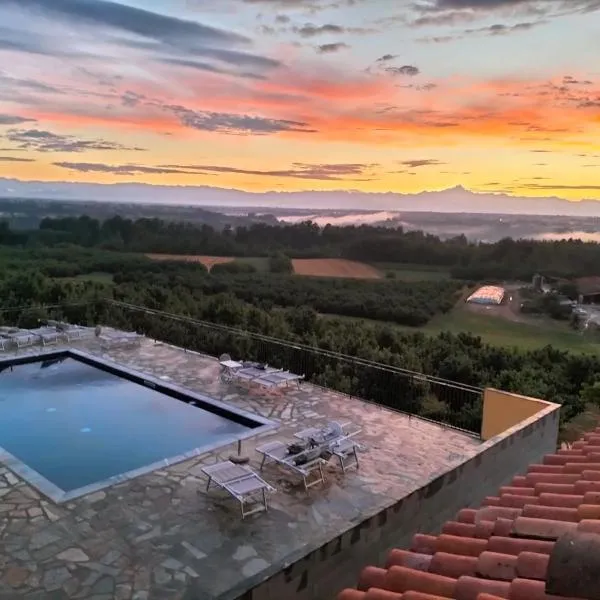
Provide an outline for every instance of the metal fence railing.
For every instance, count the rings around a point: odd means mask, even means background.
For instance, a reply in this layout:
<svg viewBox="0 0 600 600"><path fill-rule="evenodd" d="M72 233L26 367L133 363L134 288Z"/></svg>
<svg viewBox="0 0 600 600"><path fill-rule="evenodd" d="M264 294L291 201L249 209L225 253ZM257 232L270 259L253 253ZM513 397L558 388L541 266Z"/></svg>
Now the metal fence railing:
<svg viewBox="0 0 600 600"><path fill-rule="evenodd" d="M95 302L0 310L0 324L12 324L22 327L36 327L40 319L49 318L63 319L73 323L89 325L101 324L142 333L149 337L170 343L177 346L215 356L227 353L236 359L256 360L303 375L313 383L412 415L421 417L478 435L481 428L483 400L483 389L379 363L321 348L297 343L223 325L113 300L99 300Z"/></svg>

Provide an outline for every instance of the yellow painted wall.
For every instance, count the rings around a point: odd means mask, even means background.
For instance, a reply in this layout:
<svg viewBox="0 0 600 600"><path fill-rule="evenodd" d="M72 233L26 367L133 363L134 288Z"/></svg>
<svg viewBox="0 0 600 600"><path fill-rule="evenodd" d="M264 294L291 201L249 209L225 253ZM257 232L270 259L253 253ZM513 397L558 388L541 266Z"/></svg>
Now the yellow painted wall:
<svg viewBox="0 0 600 600"><path fill-rule="evenodd" d="M486 388L484 392L483 409L483 416L481 432L481 437L485 441L506 431L551 405L552 403L542 400L502 391L490 388Z"/></svg>

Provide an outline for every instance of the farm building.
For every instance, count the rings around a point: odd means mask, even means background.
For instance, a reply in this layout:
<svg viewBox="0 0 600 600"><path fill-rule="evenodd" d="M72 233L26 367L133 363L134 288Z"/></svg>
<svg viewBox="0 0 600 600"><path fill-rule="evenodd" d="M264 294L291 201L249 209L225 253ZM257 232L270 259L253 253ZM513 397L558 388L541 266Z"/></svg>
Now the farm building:
<svg viewBox="0 0 600 600"><path fill-rule="evenodd" d="M576 279L575 281L580 299L580 303L600 303L600 277L596 276L591 276L589 277L584 277Z"/></svg>
<svg viewBox="0 0 600 600"><path fill-rule="evenodd" d="M495 286L483 286L478 289L468 297L466 301L470 303L488 305L497 305L501 304L505 294L504 288Z"/></svg>

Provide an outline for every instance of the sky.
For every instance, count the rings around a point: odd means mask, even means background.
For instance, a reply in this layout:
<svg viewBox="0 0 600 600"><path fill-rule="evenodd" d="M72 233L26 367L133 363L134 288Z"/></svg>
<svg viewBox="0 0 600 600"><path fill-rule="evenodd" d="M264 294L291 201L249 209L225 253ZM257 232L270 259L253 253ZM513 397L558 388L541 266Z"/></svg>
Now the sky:
<svg viewBox="0 0 600 600"><path fill-rule="evenodd" d="M135 182L170 185L204 185L253 191L340 190L414 193L462 185L471 190L526 196L556 196L573 200L600 197L600 0L0 0L0 176L28 181Z"/></svg>

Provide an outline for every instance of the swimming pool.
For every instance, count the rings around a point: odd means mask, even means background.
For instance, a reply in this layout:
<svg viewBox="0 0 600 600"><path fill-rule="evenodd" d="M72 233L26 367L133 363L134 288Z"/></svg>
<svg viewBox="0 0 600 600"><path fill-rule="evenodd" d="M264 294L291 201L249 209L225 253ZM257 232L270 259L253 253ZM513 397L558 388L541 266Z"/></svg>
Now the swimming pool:
<svg viewBox="0 0 600 600"><path fill-rule="evenodd" d="M56 502L64 501L126 480L258 433L274 426L270 421L176 386L78 351L69 350L0 361L0 459L3 463Z"/></svg>

